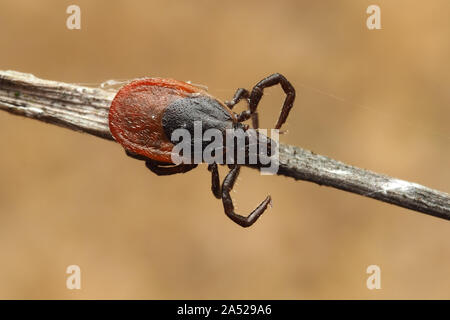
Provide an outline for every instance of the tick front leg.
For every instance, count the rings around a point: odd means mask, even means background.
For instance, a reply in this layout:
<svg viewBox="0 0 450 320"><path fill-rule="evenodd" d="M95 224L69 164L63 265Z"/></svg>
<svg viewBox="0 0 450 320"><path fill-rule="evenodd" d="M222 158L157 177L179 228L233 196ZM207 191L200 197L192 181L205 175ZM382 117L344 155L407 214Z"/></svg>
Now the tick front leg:
<svg viewBox="0 0 450 320"><path fill-rule="evenodd" d="M197 167L197 164L183 164L171 166L166 166L151 160L146 160L146 167L151 171L156 174L160 176L165 175L171 175L181 173L185 173Z"/></svg>
<svg viewBox="0 0 450 320"><path fill-rule="evenodd" d="M252 225L262 214L266 210L268 206L271 202L271 197L269 196L255 209L246 217L238 214L234 212L234 207L233 202L231 198L230 193L239 174L240 170L240 166L236 165L230 171L227 175L223 182L222 187L222 200L225 212L228 217L236 223L243 227L248 227Z"/></svg>
<svg viewBox="0 0 450 320"><path fill-rule="evenodd" d="M249 91L243 88L238 88L234 95L234 96L231 101L227 101L226 100L225 105L231 109L242 99L248 99L250 95Z"/></svg>
<svg viewBox="0 0 450 320"><path fill-rule="evenodd" d="M249 91L243 88L238 88L232 100L224 103L231 109L239 102L243 99L246 99L247 103L247 108L249 108L249 101L248 99L250 95ZM238 122L242 122L248 120L252 115L250 109L244 111L239 114L235 114ZM255 117L257 118L258 116L256 113Z"/></svg>
<svg viewBox="0 0 450 320"><path fill-rule="evenodd" d="M240 113L241 114L236 114L236 118L238 122L242 122L248 120L252 115L250 110L246 110Z"/></svg>
<svg viewBox="0 0 450 320"><path fill-rule="evenodd" d="M249 98L249 106L252 116L252 123L254 128L257 129L259 126L258 114L256 110L262 96L265 88L280 84L286 95L286 96L280 115L274 129L280 129L283 124L286 120L293 105L295 98L296 93L294 87L290 83L283 75L277 73L269 76L257 83L254 88L253 88Z"/></svg>

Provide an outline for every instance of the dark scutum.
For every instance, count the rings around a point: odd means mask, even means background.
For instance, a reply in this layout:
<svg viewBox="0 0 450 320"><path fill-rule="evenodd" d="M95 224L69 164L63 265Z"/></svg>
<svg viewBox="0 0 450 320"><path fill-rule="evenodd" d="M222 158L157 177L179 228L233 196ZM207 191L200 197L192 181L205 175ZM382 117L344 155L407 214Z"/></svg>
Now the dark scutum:
<svg viewBox="0 0 450 320"><path fill-rule="evenodd" d="M193 140L194 137L194 121L201 121L203 132L211 128L219 129L223 132L227 129L231 129L233 126L233 122L230 115L219 102L214 99L203 96L198 97L193 97L177 99L168 106L164 113L162 120L163 129L169 139L170 139L174 130L181 128L187 129L190 133Z"/></svg>

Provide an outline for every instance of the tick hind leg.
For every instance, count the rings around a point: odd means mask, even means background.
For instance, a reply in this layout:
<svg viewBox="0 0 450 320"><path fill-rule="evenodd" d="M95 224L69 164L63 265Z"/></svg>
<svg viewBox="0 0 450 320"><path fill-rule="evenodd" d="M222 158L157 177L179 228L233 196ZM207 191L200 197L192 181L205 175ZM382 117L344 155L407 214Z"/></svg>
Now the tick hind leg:
<svg viewBox="0 0 450 320"><path fill-rule="evenodd" d="M141 160L145 161L149 159L148 158L144 156L138 154L128 150L125 150L126 155L134 159Z"/></svg>
<svg viewBox="0 0 450 320"><path fill-rule="evenodd" d="M259 103L263 94L264 89L275 85L280 84L286 95L280 115L275 126L275 129L280 129L285 122L293 105L295 98L295 89L285 77L279 73L275 73L265 78L256 84L253 89L249 97L249 108L251 115L253 127L256 129L259 127L259 123L258 114L256 110Z"/></svg>
<svg viewBox="0 0 450 320"><path fill-rule="evenodd" d="M171 175L181 173L185 173L189 171L190 171L198 166L197 164L181 164L177 165L165 164L160 163L147 159L145 163L147 168L154 173L160 176L165 175Z"/></svg>
<svg viewBox="0 0 450 320"><path fill-rule="evenodd" d="M134 159L145 161L147 168L154 173L158 175L170 175L180 173L184 173L189 171L197 167L197 164L184 164L176 165L161 163L152 160L144 156L140 155L128 150L125 150L126 154L130 157Z"/></svg>
<svg viewBox="0 0 450 320"><path fill-rule="evenodd" d="M262 214L266 210L268 206L271 202L271 197L269 196L255 209L246 217L238 214L234 212L234 207L233 202L231 198L230 193L238 176L240 171L240 165L235 165L230 171L225 178L222 185L222 200L225 212L228 217L236 223L243 227L248 227L252 225Z"/></svg>

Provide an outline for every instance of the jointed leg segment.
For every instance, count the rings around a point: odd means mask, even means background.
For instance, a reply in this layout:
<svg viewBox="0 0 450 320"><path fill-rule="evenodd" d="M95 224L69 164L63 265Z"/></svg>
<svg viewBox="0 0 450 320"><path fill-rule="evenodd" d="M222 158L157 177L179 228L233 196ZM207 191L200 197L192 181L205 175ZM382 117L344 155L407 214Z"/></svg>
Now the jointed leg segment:
<svg viewBox="0 0 450 320"><path fill-rule="evenodd" d="M285 77L279 73L275 73L265 78L256 84L250 93L246 90L242 88L237 90L232 100L225 104L231 109L243 98L247 99L249 109L243 112L237 116L238 122L244 121L252 117L252 124L255 129L259 128L259 121L258 114L256 110L259 103L262 97L264 89L275 85L280 84L286 95L286 97L278 120L275 126L275 129L280 129L285 122L293 105L295 98L295 89Z"/></svg>
<svg viewBox="0 0 450 320"><path fill-rule="evenodd" d="M250 95L249 91L243 88L238 88L240 89L237 89L231 101L228 101L224 103L231 109L242 99L248 99Z"/></svg>
<svg viewBox="0 0 450 320"><path fill-rule="evenodd" d="M212 175L212 181L211 179L212 184L211 185L211 189L213 194L217 199L221 199L222 194L218 169L218 167L216 163L213 163L208 165L208 171L210 171Z"/></svg>
<svg viewBox="0 0 450 320"><path fill-rule="evenodd" d="M192 170L198 166L197 164L183 164L171 166L166 166L155 162L148 159L145 163L147 168L157 175L169 175L181 173L185 173Z"/></svg>
<svg viewBox="0 0 450 320"><path fill-rule="evenodd" d="M222 200L225 212L228 217L236 223L243 227L248 227L252 225L262 214L266 210L267 206L271 203L271 197L269 196L255 209L246 217L235 213L234 208L233 202L230 195L230 192L232 189L240 171L240 167L241 166L237 165L230 170L223 182L222 187Z"/></svg>
<svg viewBox="0 0 450 320"><path fill-rule="evenodd" d="M189 171L197 167L197 164L184 164L176 165L160 163L152 160L144 156L135 153L125 149L126 154L130 157L134 159L145 161L146 167L154 173L158 175L170 175L180 173L184 173Z"/></svg>
<svg viewBox="0 0 450 320"><path fill-rule="evenodd" d="M258 128L259 124L256 109L263 94L264 89L275 85L280 84L282 88L286 94L286 97L278 120L275 126L275 129L280 129L282 125L286 120L295 100L295 89L290 83L283 75L277 73L267 77L256 84L251 93L249 99L249 108L252 114L252 120L254 128Z"/></svg>

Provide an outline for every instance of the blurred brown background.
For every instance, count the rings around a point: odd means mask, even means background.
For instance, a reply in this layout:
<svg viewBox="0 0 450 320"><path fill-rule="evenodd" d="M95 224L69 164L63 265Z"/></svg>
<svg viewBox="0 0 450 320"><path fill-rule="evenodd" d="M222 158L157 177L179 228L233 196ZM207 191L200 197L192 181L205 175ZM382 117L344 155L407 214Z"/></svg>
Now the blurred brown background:
<svg viewBox="0 0 450 320"><path fill-rule="evenodd" d="M270 193L275 204L251 229L241 229L224 215L222 205L210 193L210 177L205 166L184 175L156 177L142 163L126 157L120 145L50 125L0 112L0 298L144 298L148 299L209 298L326 298L450 298L450 225L446 221L345 192L280 177L261 176L256 170L244 169L235 196L239 211L247 213ZM0 68L28 72L42 78L95 85L109 79L128 79L145 76L170 77L207 85L211 93L224 100L230 98L237 87L249 87L273 72L281 72L297 87L298 97L286 127L290 133L281 137L282 142L298 145L342 161L449 192L450 46L450 3L446 1L251 1L247 2L219 1L8 1L0 3ZM273 126L284 98L280 88L268 89L261 106L262 127ZM82 289L70 291L65 286L67 265L80 265L82 273ZM371 4L380 4L382 30L369 31L366 27L366 8ZM66 29L66 9L71 3L81 6L82 30ZM366 289L366 267L372 264L381 266L381 290Z"/></svg>

